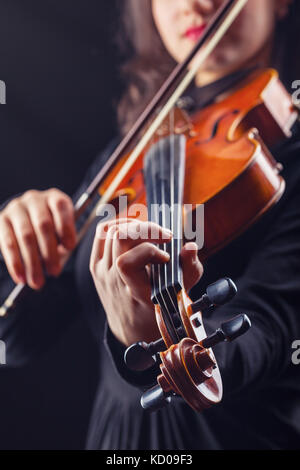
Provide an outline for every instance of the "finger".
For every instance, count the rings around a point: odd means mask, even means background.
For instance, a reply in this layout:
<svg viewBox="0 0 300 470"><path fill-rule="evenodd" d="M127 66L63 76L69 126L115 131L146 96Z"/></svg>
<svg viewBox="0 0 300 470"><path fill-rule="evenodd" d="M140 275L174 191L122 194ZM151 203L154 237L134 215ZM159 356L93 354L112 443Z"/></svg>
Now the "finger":
<svg viewBox="0 0 300 470"><path fill-rule="evenodd" d="M99 244L95 248L93 256L96 259L102 259L104 251L105 242L110 228L116 226L120 234L120 239L130 241L128 248L135 245L131 243L139 237L139 243L147 241L151 241L154 243L160 243L164 241L170 241L172 234L169 230L164 229L156 224L148 222L147 223L138 221L136 219L124 218L116 219L104 223L100 222L97 227L95 236L99 240ZM134 224L134 227L130 226Z"/></svg>
<svg viewBox="0 0 300 470"><path fill-rule="evenodd" d="M9 220L1 217L0 222L0 248L7 268L10 275L16 284L26 284L26 278L25 269L22 260L21 255L15 235L12 227Z"/></svg>
<svg viewBox="0 0 300 470"><path fill-rule="evenodd" d="M113 263L115 263L119 256L136 246L145 243L150 243L160 244L170 242L172 238L172 232L152 222L142 222L134 221L131 225L121 224L118 228L118 232L114 239L113 248Z"/></svg>
<svg viewBox="0 0 300 470"><path fill-rule="evenodd" d="M105 262L106 267L114 265L113 264L120 255L137 245L149 241L156 243L169 242L172 237L172 232L163 228L156 224L151 222L141 222L134 219L123 218L98 224L92 250L90 264L90 270L93 272L96 263L104 257L104 250L107 254ZM117 243L116 237L114 237L114 231L110 232L111 236L107 244L106 243L106 239L109 232L112 227L118 227L118 239L121 243ZM106 250L106 246L111 249Z"/></svg>
<svg viewBox="0 0 300 470"><path fill-rule="evenodd" d="M167 243L171 240L173 235L171 231L153 222L147 222L135 220L130 224L120 224L119 229L120 239L129 241L129 243L137 241L140 243L146 242L159 243Z"/></svg>
<svg viewBox="0 0 300 470"><path fill-rule="evenodd" d="M199 260L198 255L198 247L196 243L188 243L182 248L181 255L181 264L183 272L184 285L186 290L189 291L194 285L198 283L201 278L203 274L203 267Z"/></svg>
<svg viewBox="0 0 300 470"><path fill-rule="evenodd" d="M150 283L148 274L146 268L147 264L163 264L169 261L170 257L169 254L161 250L156 246L151 243L143 243L135 247L123 254L117 259L116 266L119 274L122 280L129 288L134 296L138 299L142 300L144 299L149 300L150 294Z"/></svg>
<svg viewBox="0 0 300 470"><path fill-rule="evenodd" d="M104 269L108 270L112 267L113 261L113 246L117 240L118 236L118 225L112 225L108 230L106 238L104 244L104 248L102 260Z"/></svg>
<svg viewBox="0 0 300 470"><path fill-rule="evenodd" d="M75 222L74 211L74 207L72 202L70 198L59 190L53 189L55 190L49 190L47 196L47 203L53 218L56 233L59 240L62 245L67 249L71 251L75 248L77 240Z"/></svg>
<svg viewBox="0 0 300 470"><path fill-rule="evenodd" d="M35 233L28 214L26 210L22 204L17 203L12 207L11 207L9 219L15 234L25 269L27 283L34 289L40 289L43 285L45 281L44 277L42 264L37 241Z"/></svg>
<svg viewBox="0 0 300 470"><path fill-rule="evenodd" d="M93 272L97 262L102 260L104 252L105 242L109 228L111 227L121 225L119 224L125 221L129 223L135 219L122 219L117 219L103 223L104 222L100 222L97 226L90 258L90 271Z"/></svg>
<svg viewBox="0 0 300 470"><path fill-rule="evenodd" d="M31 201L33 202L27 205L27 209L35 232L41 256L48 274L56 276L61 272L61 266L58 251L58 242L56 234L54 222L52 216L45 199L38 197Z"/></svg>

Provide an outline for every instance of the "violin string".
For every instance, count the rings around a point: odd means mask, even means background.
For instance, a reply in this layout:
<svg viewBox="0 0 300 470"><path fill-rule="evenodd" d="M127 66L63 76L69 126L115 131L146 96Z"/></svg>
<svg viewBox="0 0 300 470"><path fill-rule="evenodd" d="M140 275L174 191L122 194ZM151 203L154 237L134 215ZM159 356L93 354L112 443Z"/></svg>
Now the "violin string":
<svg viewBox="0 0 300 470"><path fill-rule="evenodd" d="M171 139L171 160L170 171L171 193L171 229L174 235L171 242L172 258L172 268L171 272L172 280L171 284L172 286L174 298L177 298L177 295L175 283L175 272L181 271L180 265L175 265L175 251L178 250L178 245L179 241L178 237L181 236L181 216L180 209L182 201L179 200L179 193L178 193L175 201L175 188L174 188L176 176L180 177L180 173L175 176L175 168L179 168L177 169L180 170L180 162L175 163L175 108L173 107L170 117ZM175 221L177 221L177 227L175 227ZM178 306L175 311L178 313Z"/></svg>
<svg viewBox="0 0 300 470"><path fill-rule="evenodd" d="M171 155L170 174L171 196L171 205L170 209L171 213L171 228L173 235L171 242L172 262L172 268L171 272L172 280L171 285L172 285L175 297L176 297L175 282L175 269L179 267L175 267L175 248L176 238L178 235L175 230L175 223L174 219L175 215L175 194L174 190L175 176L175 110L173 107L170 117L171 139ZM178 311L178 308L175 310Z"/></svg>
<svg viewBox="0 0 300 470"><path fill-rule="evenodd" d="M175 269L174 262L175 247L174 238L177 234L174 234L174 204L175 200L174 191L174 179L175 163L174 158L175 160L174 153L175 149L174 148L175 144L174 133L175 129L174 120L174 107L170 114L170 124L171 146L171 153L170 176L171 198L171 205L170 209L171 217L171 230L173 234L173 237L171 241L171 246L172 260L171 258L172 266L172 285L174 285L175 276L174 269Z"/></svg>
<svg viewBox="0 0 300 470"><path fill-rule="evenodd" d="M172 326L173 332L176 331L173 323L171 313L169 310L168 305L165 298L163 294L162 280L161 265L151 265L152 280L153 292L153 297L157 304L161 305L162 315L168 315L168 322L169 326ZM151 218L157 223L163 225L163 224L160 220L158 206L158 200L160 203L163 197L157 197L157 187L155 179L155 169L158 165L161 170L161 163L162 145L163 143L161 138L158 143L158 148L159 152L155 164L152 164L151 169L151 184L153 191L153 200L155 211L155 215ZM158 297L157 292L159 293L160 301ZM170 330L169 333L172 337L172 333ZM164 317L166 322L167 317ZM176 339L176 335L173 340Z"/></svg>
<svg viewBox="0 0 300 470"><path fill-rule="evenodd" d="M178 185L178 199L177 203L176 222L177 227L176 228L176 236L177 234L176 243L176 249L179 255L180 251L181 253L183 234L183 209L182 205L183 203L183 199L182 188L180 188L181 182L179 177ZM177 281L179 280L180 285L183 287L183 283L182 268L181 269L179 258L177 258L178 262L177 271L179 274ZM181 159L178 165L179 169L178 173L181 174L182 170L181 166L182 164ZM182 184L184 188L185 174L185 167L182 176L183 180ZM179 199L179 195L180 193L181 199ZM175 247L174 250L175 253Z"/></svg>
<svg viewBox="0 0 300 470"><path fill-rule="evenodd" d="M168 314L170 319L173 325L171 313L168 306L168 302L165 296L165 292L172 302L172 299L169 293L168 288L167 263L159 266L159 271L160 281L162 277L164 282L160 282L160 294L162 298ZM160 186L161 196L160 200L161 204L161 223L164 228L168 228L166 225L166 203L165 190L164 177L159 180L161 181ZM165 158L169 158L169 155L165 155L163 143L163 139L159 139L159 161L161 169L161 174L165 176ZM163 250L168 252L167 243L162 244Z"/></svg>
<svg viewBox="0 0 300 470"><path fill-rule="evenodd" d="M160 153L160 163L162 167L162 175L165 175L166 173L165 169L166 159L168 159L168 163L170 170L170 175L169 177L170 187L174 188L174 171L172 171L172 167L174 164L174 139L172 123L175 121L171 119L173 117L174 107L173 112L171 111L169 115L169 137L168 137L170 145L166 146L171 151L167 154L165 154L163 144L163 140L161 140L159 144ZM166 208L166 193L165 180L163 177L161 180L162 204L162 226L172 230L172 221L168 228L166 218L167 211L172 215L172 198L173 194L171 188L171 193L169 194L168 201L170 203L170 207ZM170 281L172 286L172 279L170 280L168 274L169 268L168 264L164 264L160 269L164 272L164 291L170 301L175 313L177 309L172 296L170 292ZM167 251L170 255L170 262L173 269L173 261L172 250L173 238L171 241L171 250L169 244L164 243L163 247L164 251ZM164 301L165 305L169 303L166 298ZM169 317L171 317L171 313L168 308ZM160 294L164 295L163 293Z"/></svg>
<svg viewBox="0 0 300 470"><path fill-rule="evenodd" d="M155 182L155 178L153 164L151 167L152 171L151 172L151 185L153 189L153 202L152 200L148 206L148 220L152 220L155 221L157 217L156 213L152 212L156 206L157 197L156 193ZM158 278L158 270L156 265L152 264L151 265L151 278L152 290L156 304L160 303L159 302L158 299L157 294L159 287L157 284ZM151 149L154 144L155 138L155 134L153 134L153 135L150 143ZM153 203L153 207L151 207L151 203Z"/></svg>
<svg viewBox="0 0 300 470"><path fill-rule="evenodd" d="M163 295L162 296L161 273L161 265L152 265L152 270L153 282L155 290L154 292L159 292L164 304L167 313L171 321L170 313L169 311ZM153 190L153 200L155 213L154 217L154 221L159 224L159 220L158 201L156 190L155 173L155 164L151 164L151 183ZM156 304L160 304L158 297L155 295ZM160 150L160 139L158 143ZM158 281L158 286L157 284Z"/></svg>

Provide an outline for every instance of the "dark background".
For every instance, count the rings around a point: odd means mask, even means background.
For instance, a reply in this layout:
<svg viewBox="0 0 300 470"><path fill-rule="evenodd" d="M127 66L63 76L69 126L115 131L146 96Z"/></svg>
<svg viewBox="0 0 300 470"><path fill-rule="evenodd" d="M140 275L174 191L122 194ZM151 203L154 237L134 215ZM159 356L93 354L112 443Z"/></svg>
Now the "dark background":
<svg viewBox="0 0 300 470"><path fill-rule="evenodd" d="M116 65L119 60L113 38L118 22L119 0L0 0L0 80L5 81L7 88L7 104L0 106L0 168L1 172L0 203L13 195L31 188L42 189L57 187L71 195L81 180L85 171L95 156L111 138L115 131L115 115L111 101L118 96L120 87ZM88 421L97 379L97 358L96 347L84 321L80 318L64 338L48 354L22 369L11 370L2 366L0 372L0 449L82 449L84 445Z"/></svg>

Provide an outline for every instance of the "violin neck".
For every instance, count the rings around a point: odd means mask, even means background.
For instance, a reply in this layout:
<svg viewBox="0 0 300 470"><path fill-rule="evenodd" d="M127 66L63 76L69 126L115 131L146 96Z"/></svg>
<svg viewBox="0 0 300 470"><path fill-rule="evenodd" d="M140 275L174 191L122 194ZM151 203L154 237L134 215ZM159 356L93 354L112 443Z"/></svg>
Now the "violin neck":
<svg viewBox="0 0 300 470"><path fill-rule="evenodd" d="M182 244L182 234L183 230L182 221L186 150L186 138L182 135L171 134L167 137L160 139L148 152L145 157L144 166L144 173L147 196L148 216L149 220L173 232L173 238L171 242L160 245L160 248L169 253L170 257L170 261L165 265L153 266L151 275L152 291L152 301L156 303L167 305L171 308L174 303L176 297L176 293L182 289L182 272L180 264L180 255Z"/></svg>

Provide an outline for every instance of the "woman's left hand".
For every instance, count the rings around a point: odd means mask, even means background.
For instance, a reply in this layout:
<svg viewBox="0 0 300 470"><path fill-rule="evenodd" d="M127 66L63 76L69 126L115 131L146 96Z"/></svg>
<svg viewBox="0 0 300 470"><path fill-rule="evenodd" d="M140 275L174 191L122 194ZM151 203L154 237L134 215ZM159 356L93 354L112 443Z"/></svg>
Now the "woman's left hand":
<svg viewBox="0 0 300 470"><path fill-rule="evenodd" d="M132 219L120 219L98 225L90 261L90 269L99 297L106 312L109 326L116 338L126 346L130 345L138 341L152 341L160 337L154 314L154 306L151 300L150 272L149 264L163 264L169 261L169 255L161 250L155 245L171 242L172 234L155 224ZM188 291L198 282L202 275L203 269L198 257L198 246L194 243L189 243L182 248L181 259L185 287ZM142 233L144 236L136 236Z"/></svg>

